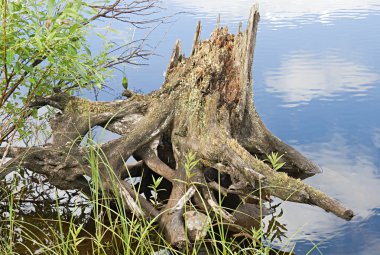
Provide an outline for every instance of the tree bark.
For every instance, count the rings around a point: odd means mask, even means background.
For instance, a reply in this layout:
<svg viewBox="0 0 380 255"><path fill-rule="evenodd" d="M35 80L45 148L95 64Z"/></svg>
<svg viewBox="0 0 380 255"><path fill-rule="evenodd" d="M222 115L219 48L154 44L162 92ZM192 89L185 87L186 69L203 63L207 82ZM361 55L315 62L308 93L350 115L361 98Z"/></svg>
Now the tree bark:
<svg viewBox="0 0 380 255"><path fill-rule="evenodd" d="M227 27L217 27L208 40L200 41L201 23L197 26L191 54L187 59L181 52L181 43L177 40L166 74L165 81L160 89L145 96L126 92L128 99L110 102L95 102L61 93L43 98L35 98L32 107L51 106L61 110L60 114L50 121L54 136L53 143L41 148L11 148L7 156L11 158L2 169L1 177L18 166L23 166L33 171L45 174L55 186L65 189L80 188L86 190L84 175L91 176L93 172L89 163L89 148L80 146L81 139L93 126L102 126L122 137L100 145L102 162L99 166L100 176L106 191L111 193L115 184L112 180L116 177L116 183L129 209L141 217L157 217L168 242L178 247L183 246L187 240L185 231L184 207L191 202L200 210L209 210L214 214L220 214L226 221L242 227L255 226L260 216L258 203L262 203L259 194L272 195L284 200L315 205L348 221L354 216L353 212L322 192L300 181L319 172L319 168L293 148L276 137L267 129L257 113L253 99L252 67L259 15L256 5L251 10L247 28L243 33L240 28L236 35L230 34ZM150 201L139 195L133 187L121 179L130 176L141 176L144 171L150 180L152 175L165 178L163 186L171 196L159 195L164 206L157 210ZM281 172L276 171L262 161L271 151L284 155L282 160L286 164ZM199 161L189 174L183 165L189 152L195 153ZM225 198L234 197L233 202L224 206L229 210L221 208L213 192L220 192ZM126 166L125 162L132 156L139 160L136 166ZM0 156L6 149L0 148Z"/></svg>

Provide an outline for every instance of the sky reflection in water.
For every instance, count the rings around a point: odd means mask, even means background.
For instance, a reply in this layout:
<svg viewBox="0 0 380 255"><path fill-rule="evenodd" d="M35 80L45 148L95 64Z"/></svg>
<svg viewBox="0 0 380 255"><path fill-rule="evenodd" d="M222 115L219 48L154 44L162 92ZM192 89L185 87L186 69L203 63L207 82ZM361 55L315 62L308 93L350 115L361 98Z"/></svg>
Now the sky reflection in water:
<svg viewBox="0 0 380 255"><path fill-rule="evenodd" d="M317 54L312 52L293 52L283 56L279 67L264 74L268 92L273 93L278 93L282 100L289 106L297 106L317 98L326 99L337 95L343 92L354 92L354 96L366 96L368 90L374 86L374 83L380 80L380 75L371 71L365 66L334 55L334 52L329 52Z"/></svg>
<svg viewBox="0 0 380 255"><path fill-rule="evenodd" d="M310 1L306 2L301 0L292 1L286 0L274 0L270 1L257 1L260 5L260 12L263 22L272 24L272 29L284 27L296 27L303 24L317 23L332 24L334 20L343 18L354 19L359 19L367 17L371 13L377 14L380 10L380 3L376 0L360 0ZM248 0L222 0L194 0L190 1L176 0L168 0L167 2L176 6L182 9L186 9L194 12L194 16L203 19L215 20L215 17L220 13L223 19L229 22L240 22L243 17L248 17L250 7L256 1Z"/></svg>

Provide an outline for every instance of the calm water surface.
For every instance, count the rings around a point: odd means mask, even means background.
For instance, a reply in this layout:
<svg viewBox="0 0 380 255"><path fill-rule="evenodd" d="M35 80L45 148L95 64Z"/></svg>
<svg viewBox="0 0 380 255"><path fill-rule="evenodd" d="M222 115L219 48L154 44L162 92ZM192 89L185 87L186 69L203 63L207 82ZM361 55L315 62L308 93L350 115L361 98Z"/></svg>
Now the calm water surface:
<svg viewBox="0 0 380 255"><path fill-rule="evenodd" d="M323 174L310 178L307 182L334 196L356 212L356 217L350 222L344 221L315 207L290 203L283 203L284 213L281 222L287 224L290 245L296 242L296 254L304 254L317 243L319 250L315 249L311 254L380 254L380 44L380 0L290 1L260 1L261 21L259 27L253 70L255 102L261 116L269 129L283 140L299 149L323 168ZM158 88L163 83L163 73L166 68L172 48L176 39L182 40L184 51L189 54L197 19L203 22L203 38L207 38L213 29L217 14L221 12L221 24L229 26L231 31L236 31L239 21L246 21L252 1L244 0L194 0L190 1L178 0L166 0L164 4L168 12L188 12L177 16L174 23L162 26L151 35L151 43L158 47L154 50L161 56L151 58L149 66L141 68L128 67L126 71L132 88L148 92ZM113 82L115 91L120 92L120 77L116 76ZM103 95L103 99L112 99L112 95Z"/></svg>

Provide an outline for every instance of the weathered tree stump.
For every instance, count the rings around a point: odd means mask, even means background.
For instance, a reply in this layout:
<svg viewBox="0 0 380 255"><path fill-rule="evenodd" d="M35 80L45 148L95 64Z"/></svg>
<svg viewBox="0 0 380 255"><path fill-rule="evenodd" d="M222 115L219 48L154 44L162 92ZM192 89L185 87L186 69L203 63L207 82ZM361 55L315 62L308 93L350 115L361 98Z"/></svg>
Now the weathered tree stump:
<svg viewBox="0 0 380 255"><path fill-rule="evenodd" d="M253 100L252 67L259 13L256 5L251 10L247 29L234 35L230 34L227 27L216 27L209 40L200 40L201 24L197 26L191 55L187 58L181 53L181 44L177 40L166 74L165 81L160 89L147 95L124 93L131 96L125 100L109 102L94 102L59 92L49 97L35 99L32 107L52 106L62 111L50 121L54 137L53 143L43 147L21 148L10 148L7 156L12 158L1 171L0 178L19 165L47 176L53 184L62 189L81 189L89 193L88 184L83 175L92 176L87 157L88 148L79 144L91 127L101 126L122 136L100 146L118 180L118 187L129 209L141 217L157 217L167 241L177 247L183 246L186 240L184 221L184 206L189 201L198 206L200 211L209 209L215 214L220 214L227 221L244 228L256 225L252 220L260 217L259 202L255 197L259 188L264 193L284 200L315 205L348 221L353 217L353 212L325 194L300 180L320 172L319 168L293 148L287 145L268 131L257 113ZM146 183L143 188L147 189L152 175L165 177L164 187L170 195L165 199L165 194L159 194L165 205L159 210L141 195L136 193L131 185L122 178L142 176ZM261 160L272 151L284 155L282 159L286 163L281 173L275 171ZM229 207L237 210L231 213L221 208L210 190L217 190L238 203ZM199 162L193 169L191 175L187 174L183 163L188 152L195 153ZM107 166L99 164L101 178L106 191L112 192L111 178ZM132 156L140 162L127 168L125 161ZM219 182L218 173L222 174L225 181ZM0 147L0 154L4 154L5 149Z"/></svg>

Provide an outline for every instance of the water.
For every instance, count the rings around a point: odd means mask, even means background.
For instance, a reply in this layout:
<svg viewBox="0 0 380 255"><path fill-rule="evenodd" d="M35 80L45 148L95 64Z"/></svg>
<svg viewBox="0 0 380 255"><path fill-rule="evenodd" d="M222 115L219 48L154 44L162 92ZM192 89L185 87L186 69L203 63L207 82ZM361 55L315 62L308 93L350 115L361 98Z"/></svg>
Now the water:
<svg viewBox="0 0 380 255"><path fill-rule="evenodd" d="M356 217L348 223L318 208L291 203L283 203L284 214L280 221L288 226L289 247L296 243L295 254L306 254L316 243L319 247L309 254L359 255L380 254L380 159L380 40L380 0L290 1L260 1L261 20L258 31L253 70L255 104L267 127L284 141L294 146L322 167L325 172L306 181L335 197L354 210ZM149 92L160 87L176 38L182 40L184 52L189 54L197 20L202 20L202 37L207 38L215 26L217 14L221 13L221 25L228 25L231 31L236 31L240 21L246 22L252 1L246 0L166 0L163 4L167 14L186 12L175 16L170 24L162 25L151 34L149 41L157 55L150 58L148 66L139 67L127 66L126 71L131 88ZM113 24L125 33L106 35L114 40L129 40L134 33L137 39L148 31L136 31L121 24ZM114 91L100 94L100 99L111 100L121 92L121 76L117 71L108 84ZM98 25L104 27L110 25L106 23Z"/></svg>
<svg viewBox="0 0 380 255"><path fill-rule="evenodd" d="M354 210L356 214L355 218L349 222L344 221L315 207L290 203L283 203L284 213L281 222L287 224L291 244L297 243L296 254L304 254L317 243L319 250L315 249L311 254L380 254L380 137L380 31L380 0L292 1L279 0L277 1L262 1L260 5L261 19L258 32L253 71L255 103L259 113L270 130L283 140L297 148L323 168L323 174L310 178L307 182L335 197ZM252 1L216 0L169 0L164 3L168 13L186 11L187 13L176 16L176 22L159 28L149 37L152 43L160 42L155 51L162 56L152 57L148 66L141 68L128 67L126 71L132 87L147 92L157 89L161 85L172 47L176 39L182 40L184 51L189 54L197 19L203 23L202 36L206 39L214 28L217 14L221 13L221 24L229 26L231 31L236 31L239 21L246 22ZM114 81L116 91L121 89L120 83L121 77L116 77ZM105 99L112 97L105 95Z"/></svg>

